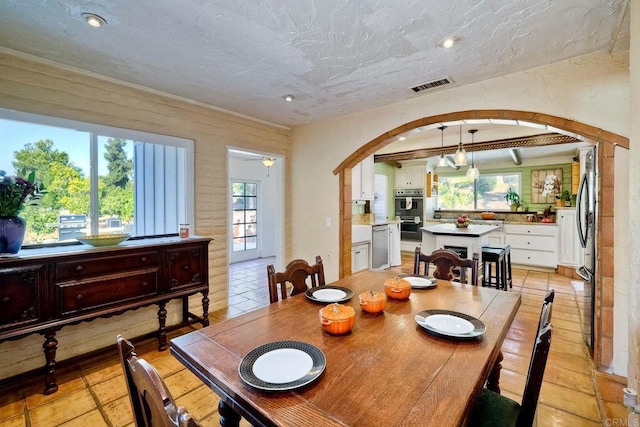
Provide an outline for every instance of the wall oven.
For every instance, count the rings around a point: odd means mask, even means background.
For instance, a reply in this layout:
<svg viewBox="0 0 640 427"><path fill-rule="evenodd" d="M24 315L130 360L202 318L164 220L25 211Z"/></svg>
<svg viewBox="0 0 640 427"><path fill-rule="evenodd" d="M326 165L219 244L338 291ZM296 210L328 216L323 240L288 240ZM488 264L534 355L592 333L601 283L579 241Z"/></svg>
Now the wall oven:
<svg viewBox="0 0 640 427"><path fill-rule="evenodd" d="M407 240L422 241L422 233L420 229L423 225L424 204L423 189L400 189L395 191L395 215L401 219L401 240Z"/></svg>

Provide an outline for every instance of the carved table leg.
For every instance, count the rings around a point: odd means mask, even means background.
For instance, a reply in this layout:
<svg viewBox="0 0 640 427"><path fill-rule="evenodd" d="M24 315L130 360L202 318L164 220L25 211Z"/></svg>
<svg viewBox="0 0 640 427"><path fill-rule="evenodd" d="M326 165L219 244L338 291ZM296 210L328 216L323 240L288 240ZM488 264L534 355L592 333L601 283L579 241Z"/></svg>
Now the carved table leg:
<svg viewBox="0 0 640 427"><path fill-rule="evenodd" d="M202 302L203 312L202 323L204 327L209 326L208 310L210 301L208 297L208 291L205 291L201 293L203 294Z"/></svg>
<svg viewBox="0 0 640 427"><path fill-rule="evenodd" d="M501 363L504 357L501 350L498 355L497 359L487 381L487 389L491 390L499 394L500 392L499 382L501 369L502 367Z"/></svg>
<svg viewBox="0 0 640 427"><path fill-rule="evenodd" d="M166 301L163 301L158 304L159 309L157 313L159 322L159 351L163 351L168 348L167 343L166 322L167 314L166 305Z"/></svg>
<svg viewBox="0 0 640 427"><path fill-rule="evenodd" d="M55 338L56 330L47 330L44 332L45 340L43 346L46 361L45 366L45 387L43 394L47 395L55 393L58 389L58 386L56 382L56 377L55 368L56 362L55 360L58 342Z"/></svg>
<svg viewBox="0 0 640 427"><path fill-rule="evenodd" d="M228 405L221 399L218 406L218 412L220 416L220 426L225 427L238 427L240 422L241 417L232 407Z"/></svg>

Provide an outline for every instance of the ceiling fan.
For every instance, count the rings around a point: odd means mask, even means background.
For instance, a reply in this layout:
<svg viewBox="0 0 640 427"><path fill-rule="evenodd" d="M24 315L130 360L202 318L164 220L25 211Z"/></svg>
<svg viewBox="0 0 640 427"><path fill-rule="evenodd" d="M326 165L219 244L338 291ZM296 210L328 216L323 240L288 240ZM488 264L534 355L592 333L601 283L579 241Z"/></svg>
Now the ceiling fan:
<svg viewBox="0 0 640 427"><path fill-rule="evenodd" d="M276 158L270 157L263 157L259 158L256 158L244 159L244 161L261 161L267 168L267 176L270 177L269 173L270 167L274 165L276 160Z"/></svg>

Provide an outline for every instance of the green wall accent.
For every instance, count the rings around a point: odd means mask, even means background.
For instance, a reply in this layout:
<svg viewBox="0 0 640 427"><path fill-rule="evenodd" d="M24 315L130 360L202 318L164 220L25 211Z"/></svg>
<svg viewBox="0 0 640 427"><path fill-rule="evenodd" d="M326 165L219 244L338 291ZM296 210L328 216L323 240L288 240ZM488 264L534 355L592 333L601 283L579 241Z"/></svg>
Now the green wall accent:
<svg viewBox="0 0 640 427"><path fill-rule="evenodd" d="M395 168L387 163L374 163L374 173L387 175L388 190L387 197L387 216L390 220L395 217L395 199L394 195L395 189Z"/></svg>
<svg viewBox="0 0 640 427"><path fill-rule="evenodd" d="M550 205L555 207L555 199L552 203L534 204L531 203L531 171L538 170L562 169L562 190L567 189L571 192L571 163L559 164L515 167L509 168L487 169L480 169L481 175L486 174L512 172L517 172L521 173L521 182L522 186L520 194L524 206L519 209L523 211L526 206L529 211L534 211L543 210ZM439 173L440 176L453 177L464 175L467 171L462 169L458 171ZM572 206L575 206L575 196L572 196Z"/></svg>

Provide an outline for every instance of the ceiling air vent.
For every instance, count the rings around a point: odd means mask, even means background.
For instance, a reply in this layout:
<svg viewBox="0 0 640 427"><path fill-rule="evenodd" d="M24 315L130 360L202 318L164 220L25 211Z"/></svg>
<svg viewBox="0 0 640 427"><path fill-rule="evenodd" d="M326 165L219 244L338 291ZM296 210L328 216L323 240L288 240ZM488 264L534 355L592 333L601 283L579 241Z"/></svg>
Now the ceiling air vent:
<svg viewBox="0 0 640 427"><path fill-rule="evenodd" d="M409 88L412 90L417 93L420 92L437 87L449 84L450 84L454 81L451 78L447 77L444 78L439 80L437 80L423 84L413 87Z"/></svg>

